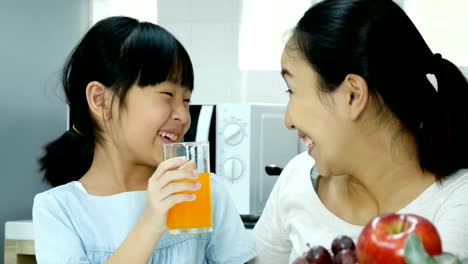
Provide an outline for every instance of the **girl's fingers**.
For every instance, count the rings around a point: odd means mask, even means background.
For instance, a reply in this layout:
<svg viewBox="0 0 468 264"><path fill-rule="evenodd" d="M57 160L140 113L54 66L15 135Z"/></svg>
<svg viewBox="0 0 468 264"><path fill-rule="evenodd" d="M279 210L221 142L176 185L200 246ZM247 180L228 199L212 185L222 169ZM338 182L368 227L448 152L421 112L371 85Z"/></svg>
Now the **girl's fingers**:
<svg viewBox="0 0 468 264"><path fill-rule="evenodd" d="M169 171L167 172L156 180L156 184L160 189L161 190L171 183L171 182L183 180L194 180L198 178L198 173L197 175L194 171L180 170L172 170L174 171Z"/></svg>
<svg viewBox="0 0 468 264"><path fill-rule="evenodd" d="M163 200L166 205L167 205L167 209L169 209L173 207L175 205L184 202L188 202L193 201L196 199L196 195L194 194L174 194L176 195L172 195Z"/></svg>
<svg viewBox="0 0 468 264"><path fill-rule="evenodd" d="M163 200L169 197L169 196L183 192L193 192L198 190L201 188L201 184L198 182L174 182L169 184L162 189L160 194L161 200Z"/></svg>
<svg viewBox="0 0 468 264"><path fill-rule="evenodd" d="M191 160L190 160L184 164L183 165L179 167L179 169L190 170L194 170L196 169L196 165L195 161Z"/></svg>
<svg viewBox="0 0 468 264"><path fill-rule="evenodd" d="M164 161L160 163L150 179L157 179L163 175L165 173L170 170L174 170L187 163L187 159L184 157L176 157Z"/></svg>

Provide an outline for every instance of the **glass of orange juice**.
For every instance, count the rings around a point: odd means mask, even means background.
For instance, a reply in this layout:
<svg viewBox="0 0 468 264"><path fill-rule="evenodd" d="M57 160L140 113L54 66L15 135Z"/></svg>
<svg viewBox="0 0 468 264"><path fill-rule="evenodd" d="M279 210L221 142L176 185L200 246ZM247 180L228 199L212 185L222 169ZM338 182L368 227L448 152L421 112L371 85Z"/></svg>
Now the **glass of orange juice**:
<svg viewBox="0 0 468 264"><path fill-rule="evenodd" d="M193 201L180 203L171 208L168 213L167 222L169 233L174 234L195 234L212 232L212 209L211 202L210 179L210 165L209 142L184 142L180 143L163 144L164 159L183 156L195 163L195 170L198 174L198 179L191 180L185 179L182 181L193 182L200 182L201 188L194 192L190 192L196 194L196 199Z"/></svg>

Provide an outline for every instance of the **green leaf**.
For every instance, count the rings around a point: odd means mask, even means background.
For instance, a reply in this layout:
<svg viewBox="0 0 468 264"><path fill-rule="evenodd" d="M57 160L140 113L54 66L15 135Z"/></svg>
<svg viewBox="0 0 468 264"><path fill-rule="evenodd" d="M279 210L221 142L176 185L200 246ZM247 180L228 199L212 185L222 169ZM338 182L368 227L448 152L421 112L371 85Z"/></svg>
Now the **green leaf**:
<svg viewBox="0 0 468 264"><path fill-rule="evenodd" d="M458 258L454 255L450 253L443 253L443 254L436 256L433 257L437 264L460 264L460 262Z"/></svg>
<svg viewBox="0 0 468 264"><path fill-rule="evenodd" d="M437 262L431 257L427 254L419 237L413 233L411 233L408 237L405 242L405 248L404 252L405 256L405 260L407 264L435 264L439 263Z"/></svg>

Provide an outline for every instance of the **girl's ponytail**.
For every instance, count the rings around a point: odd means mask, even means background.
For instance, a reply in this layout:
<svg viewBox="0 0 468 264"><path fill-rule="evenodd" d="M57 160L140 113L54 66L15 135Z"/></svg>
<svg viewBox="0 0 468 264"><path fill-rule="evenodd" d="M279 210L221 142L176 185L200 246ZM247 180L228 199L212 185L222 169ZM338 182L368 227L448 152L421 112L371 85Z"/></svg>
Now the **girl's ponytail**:
<svg viewBox="0 0 468 264"><path fill-rule="evenodd" d="M87 172L91 165L93 159L94 145L94 139L89 139L73 126L73 129L66 132L60 137L46 146L46 154L39 160L41 169L44 173L44 179L54 187L73 181L78 180Z"/></svg>

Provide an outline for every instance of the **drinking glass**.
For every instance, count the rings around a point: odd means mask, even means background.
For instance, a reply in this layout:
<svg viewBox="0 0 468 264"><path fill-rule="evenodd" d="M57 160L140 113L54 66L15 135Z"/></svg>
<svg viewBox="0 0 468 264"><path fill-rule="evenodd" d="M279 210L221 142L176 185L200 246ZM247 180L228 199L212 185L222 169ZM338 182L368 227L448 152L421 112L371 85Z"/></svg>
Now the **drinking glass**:
<svg viewBox="0 0 468 264"><path fill-rule="evenodd" d="M194 201L178 203L168 211L167 224L170 234L195 234L212 232L212 209L211 202L210 179L210 165L209 142L183 142L181 143L172 143L163 145L163 154L165 160L175 157L185 156L188 161L194 161L196 166L195 170L198 175L198 179L185 179L180 181L191 182L200 182L201 188L196 191L188 191L185 193L193 193L197 195Z"/></svg>

